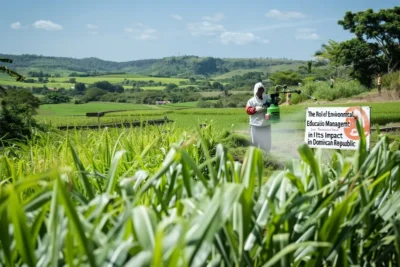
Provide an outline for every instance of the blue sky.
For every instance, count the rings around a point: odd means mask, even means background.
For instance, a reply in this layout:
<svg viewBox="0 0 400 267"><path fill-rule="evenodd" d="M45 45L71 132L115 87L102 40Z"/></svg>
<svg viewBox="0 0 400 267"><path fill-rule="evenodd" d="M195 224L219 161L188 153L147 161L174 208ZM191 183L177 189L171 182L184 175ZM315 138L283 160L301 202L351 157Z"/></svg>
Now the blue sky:
<svg viewBox="0 0 400 267"><path fill-rule="evenodd" d="M277 1L266 0L262 1L214 0L193 1L173 0L168 1L108 0L71 0L67 1L45 0L13 0L1 5L0 30L3 38L0 44L0 53L21 54L38 54L48 56L64 56L77 58L92 57L115 61L124 61L182 55L189 55L237 58L247 57L252 58L263 57L301 59L310 59L313 53L324 43L331 39L342 41L352 37L348 32L343 30L336 22L348 11L360 11L370 8L376 10L393 7L399 2L392 0L373 1L369 0L285 0Z"/></svg>

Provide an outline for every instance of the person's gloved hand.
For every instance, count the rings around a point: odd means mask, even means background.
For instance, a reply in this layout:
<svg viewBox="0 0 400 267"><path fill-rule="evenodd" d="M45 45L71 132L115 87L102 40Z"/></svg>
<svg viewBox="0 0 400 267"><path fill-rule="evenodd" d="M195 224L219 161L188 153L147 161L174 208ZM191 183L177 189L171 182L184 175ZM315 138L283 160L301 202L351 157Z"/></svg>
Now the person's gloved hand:
<svg viewBox="0 0 400 267"><path fill-rule="evenodd" d="M257 106L256 108L256 112L258 113L263 112L267 109L266 108L261 106Z"/></svg>

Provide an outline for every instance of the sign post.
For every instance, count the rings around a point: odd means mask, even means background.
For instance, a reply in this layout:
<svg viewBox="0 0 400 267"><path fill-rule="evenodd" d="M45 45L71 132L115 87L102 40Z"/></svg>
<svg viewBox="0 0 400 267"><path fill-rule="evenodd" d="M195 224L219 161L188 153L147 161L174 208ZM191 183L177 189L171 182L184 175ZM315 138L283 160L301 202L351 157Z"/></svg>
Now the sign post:
<svg viewBox="0 0 400 267"><path fill-rule="evenodd" d="M306 111L306 122L305 141L310 147L315 148L350 150L354 150L358 149L360 137L359 137L356 125L356 119L359 120L366 136L367 150L369 150L370 142L370 107L309 107Z"/></svg>

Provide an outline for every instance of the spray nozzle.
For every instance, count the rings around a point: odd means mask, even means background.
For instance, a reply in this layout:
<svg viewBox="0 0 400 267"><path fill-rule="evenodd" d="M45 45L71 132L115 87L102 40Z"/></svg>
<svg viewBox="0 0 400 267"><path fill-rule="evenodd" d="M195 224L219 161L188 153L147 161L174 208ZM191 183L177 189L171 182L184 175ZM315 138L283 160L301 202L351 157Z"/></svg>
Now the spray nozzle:
<svg viewBox="0 0 400 267"><path fill-rule="evenodd" d="M276 85L275 88L275 94L284 93L292 93L303 94L310 98L311 99L315 101L317 101L317 99L313 97L312 96L302 92L301 90L288 90L286 85L285 84L283 85ZM284 90L281 90L279 93L279 89L282 89Z"/></svg>

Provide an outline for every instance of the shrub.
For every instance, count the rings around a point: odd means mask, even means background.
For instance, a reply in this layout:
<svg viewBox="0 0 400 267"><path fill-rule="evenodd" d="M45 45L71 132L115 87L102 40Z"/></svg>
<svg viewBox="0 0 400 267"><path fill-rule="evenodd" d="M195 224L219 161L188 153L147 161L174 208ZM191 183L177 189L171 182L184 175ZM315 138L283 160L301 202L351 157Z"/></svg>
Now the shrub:
<svg viewBox="0 0 400 267"><path fill-rule="evenodd" d="M299 73L292 71L281 71L273 73L269 77L271 81L272 80L275 85L284 85L282 84L291 85L297 85L301 80Z"/></svg>
<svg viewBox="0 0 400 267"><path fill-rule="evenodd" d="M391 91L395 91L395 92L399 98L400 96L400 71L399 71L383 75L382 78L382 85L383 89L389 90Z"/></svg>
<svg viewBox="0 0 400 267"><path fill-rule="evenodd" d="M296 95L298 94L292 94L292 101L291 99L292 104L296 104L304 101L310 98L306 95L311 95L320 100L325 100L332 101L341 98L346 98L363 93L368 91L367 88L362 85L357 81L353 80L354 81L337 81L333 87L333 88L330 87L328 82L308 82L303 86L299 88L304 94Z"/></svg>
<svg viewBox="0 0 400 267"><path fill-rule="evenodd" d="M74 102L74 104L84 104L85 102L83 100L79 99L75 99Z"/></svg>
<svg viewBox="0 0 400 267"><path fill-rule="evenodd" d="M45 95L42 100L42 103L47 104L53 104L66 103L70 102L71 98L69 96L63 95L59 93L55 92L52 92Z"/></svg>
<svg viewBox="0 0 400 267"><path fill-rule="evenodd" d="M198 101L197 106L197 107L202 108L208 108L212 107L212 105L213 103L205 101Z"/></svg>
<svg viewBox="0 0 400 267"><path fill-rule="evenodd" d="M27 90L16 89L18 90L5 90L4 92L0 91L0 142L1 140L0 146L3 146L2 141L4 140L17 138L20 139L29 138L31 134L31 128L38 126L33 116L37 114L37 110L40 105L40 100Z"/></svg>

